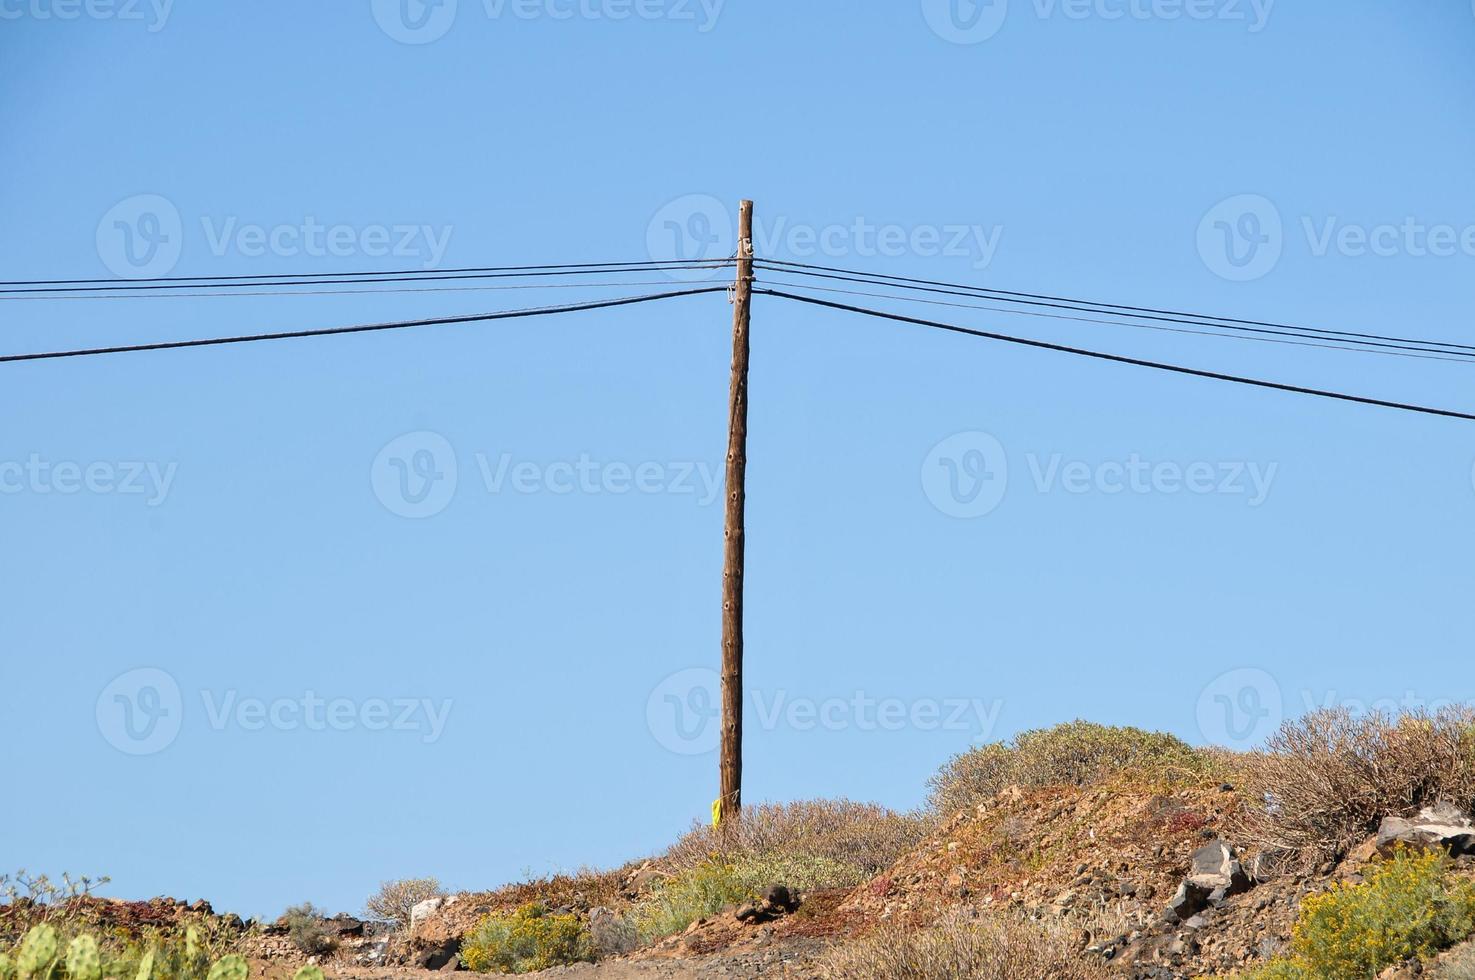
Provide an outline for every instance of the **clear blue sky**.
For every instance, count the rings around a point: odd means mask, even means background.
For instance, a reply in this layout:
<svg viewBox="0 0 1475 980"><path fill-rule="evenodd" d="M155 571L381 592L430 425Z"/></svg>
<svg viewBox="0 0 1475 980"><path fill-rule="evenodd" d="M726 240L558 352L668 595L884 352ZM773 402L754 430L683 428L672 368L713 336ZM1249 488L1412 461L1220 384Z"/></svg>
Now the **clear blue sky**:
<svg viewBox="0 0 1475 980"><path fill-rule="evenodd" d="M1465 0L1048 4L737 2L459 3L459 10L361 2L70 6L63 0L0 4L0 264L6 280L111 276L131 258L179 276L669 258L675 230L702 246L725 233L702 202L758 200L761 250L772 257L1345 329L1473 342L1475 13ZM723 463L730 312L720 294L604 313L322 341L6 366L0 386L0 680L7 803L0 818L0 866L113 875L112 894L202 896L245 914L274 914L294 900L354 911L381 878L431 874L464 888L654 852L707 811L717 787L703 698L718 652L721 511L699 479ZM848 796L914 807L937 765L975 740L1079 717L1251 744L1267 721L1314 703L1468 698L1471 625L1474 430L1471 425L1149 373L759 299L754 319L748 589L748 799ZM482 311L657 288L236 298L0 301L4 353ZM1180 363L1475 411L1469 366L920 306L923 314Z"/></svg>

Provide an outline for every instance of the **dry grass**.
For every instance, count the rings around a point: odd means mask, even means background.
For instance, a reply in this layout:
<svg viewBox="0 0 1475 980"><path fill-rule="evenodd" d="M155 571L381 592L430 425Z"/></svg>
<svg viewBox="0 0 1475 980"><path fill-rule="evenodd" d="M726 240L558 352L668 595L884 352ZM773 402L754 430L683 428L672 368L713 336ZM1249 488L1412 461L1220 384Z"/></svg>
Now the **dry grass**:
<svg viewBox="0 0 1475 980"><path fill-rule="evenodd" d="M1104 967L1084 959L1076 947L1073 934L1063 928L1043 926L1010 919L972 921L956 916L923 931L890 925L864 938L836 948L817 966L821 980L1022 980L1026 978L1053 978L1057 980L1100 980L1108 975Z"/></svg>
<svg viewBox="0 0 1475 980"><path fill-rule="evenodd" d="M715 858L737 865L804 861L821 876L808 884L812 887L845 887L875 876L915 847L934 825L929 817L917 814L900 814L880 806L841 800L822 800L746 807L739 818L720 833L709 826L698 826L675 843L665 855L665 861L677 872L696 868Z"/></svg>
<svg viewBox="0 0 1475 980"><path fill-rule="evenodd" d="M1475 802L1475 709L1460 706L1435 713L1409 713L1395 719L1381 714L1355 716L1344 710L1320 711L1284 725L1261 752L1248 755L1242 762L1243 787L1251 801L1241 828L1244 840L1281 856L1292 866L1312 867L1338 858L1375 831L1383 816L1408 813L1443 800L1469 810Z"/></svg>
<svg viewBox="0 0 1475 980"><path fill-rule="evenodd" d="M584 911L596 906L617 906L623 903L622 884L633 865L627 865L623 868L610 870L582 869L572 874L563 874L511 884L480 896L477 903L503 910L515 909L529 904L540 903L550 908L568 907Z"/></svg>
<svg viewBox="0 0 1475 980"><path fill-rule="evenodd" d="M1475 943L1460 948L1445 957L1431 973L1436 980L1475 980Z"/></svg>
<svg viewBox="0 0 1475 980"><path fill-rule="evenodd" d="M1175 785L1201 780L1217 771L1218 760L1214 754L1197 750L1172 735L1078 721L1048 729L1024 732L1010 742L986 745L953 758L930 780L932 808L947 816L993 799L1001 791L1012 784L1027 789L1054 786L1086 786L1124 777L1139 781Z"/></svg>

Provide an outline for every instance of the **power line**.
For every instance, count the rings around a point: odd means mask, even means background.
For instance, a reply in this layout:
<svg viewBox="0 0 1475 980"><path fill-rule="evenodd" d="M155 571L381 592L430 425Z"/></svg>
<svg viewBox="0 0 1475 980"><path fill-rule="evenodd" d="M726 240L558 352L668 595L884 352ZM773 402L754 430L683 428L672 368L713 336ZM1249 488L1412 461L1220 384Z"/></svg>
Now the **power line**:
<svg viewBox="0 0 1475 980"><path fill-rule="evenodd" d="M1128 316L1135 318L1213 327L1218 329L1264 333L1268 330L1290 331L1293 336L1325 335L1316 339L1344 338L1347 343L1366 344L1370 346L1390 346L1384 343L1422 345L1418 347L1401 347L1396 349L1423 350L1435 349L1437 353L1475 352L1475 346L1444 342L1298 326L1268 321L1245 320L1206 314L1185 313L1031 293L1023 293L962 284L860 272L853 270L775 260L760 260L764 266L786 266L794 269L819 271L797 272L782 268L771 270L821 278L911 289L927 292L966 296L1018 304Z"/></svg>
<svg viewBox="0 0 1475 980"><path fill-rule="evenodd" d="M489 273L606 268L612 270L642 266L677 265L715 263L729 263L731 259L676 259L672 260L654 260L560 264L523 265L495 267L475 267L439 270L383 270L295 275L289 274L132 278L11 281L0 281L0 287L129 284L186 282L220 282L268 279L373 276L401 276L419 273Z"/></svg>
<svg viewBox="0 0 1475 980"><path fill-rule="evenodd" d="M570 305L540 307L491 313L367 324L340 327L123 346L0 356L0 363L4 363L151 351L156 351L362 333L419 327L456 324L559 314L627 306L707 293L726 292L726 285L602 300Z"/></svg>
<svg viewBox="0 0 1475 980"><path fill-rule="evenodd" d="M937 329L975 337L1197 377L1405 411L1471 421L1475 421L1475 415L1442 409L1384 400L1197 369L969 328L958 325L912 317L759 287L754 292L800 303Z"/></svg>
<svg viewBox="0 0 1475 980"><path fill-rule="evenodd" d="M607 282L557 283L526 283L503 285L422 287L392 286L368 289L281 290L258 287L254 284L245 284L238 288L258 290L253 292L185 293L175 292L159 293L149 292L120 294L40 295L0 295L0 301L40 301L47 302L73 300L91 301L122 300L155 300L160 299L271 296L301 296L469 292L515 290L539 290L641 286L670 286L674 283L668 279Z"/></svg>
<svg viewBox="0 0 1475 980"><path fill-rule="evenodd" d="M1453 357L1432 353L1407 353L1400 351L1331 343L1316 343L1309 340L1279 340L1268 337L1218 333L1199 330L1093 317L1081 317L1064 314L922 298L892 294L786 282L769 279L768 283L806 290L893 300L897 301L1001 313L1008 315L1055 319L1243 341L1248 341L1389 356L1467 364L1475 364L1475 359L1449 352Z"/></svg>
<svg viewBox="0 0 1475 980"><path fill-rule="evenodd" d="M375 274L371 278L341 279L330 275L309 277L282 276L249 282L233 281L178 281L143 282L123 280L106 285L27 287L0 289L0 295L21 294L64 294L217 288L234 289L250 286L277 287L328 285L350 282L354 285L411 282L624 274L639 272L714 271L732 265L730 259L672 265L651 263L617 269L592 268L556 269L543 268L539 271L503 271L442 273L438 270L424 270L415 273Z"/></svg>

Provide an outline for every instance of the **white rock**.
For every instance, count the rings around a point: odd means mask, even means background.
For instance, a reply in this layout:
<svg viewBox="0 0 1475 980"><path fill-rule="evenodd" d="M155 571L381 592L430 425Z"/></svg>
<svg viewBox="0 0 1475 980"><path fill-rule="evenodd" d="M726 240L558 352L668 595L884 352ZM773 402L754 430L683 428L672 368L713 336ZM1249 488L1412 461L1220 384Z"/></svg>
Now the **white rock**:
<svg viewBox="0 0 1475 980"><path fill-rule="evenodd" d="M431 898L420 902L411 907L410 916L410 927L412 931L416 929L420 923L440 909L447 900L443 898Z"/></svg>

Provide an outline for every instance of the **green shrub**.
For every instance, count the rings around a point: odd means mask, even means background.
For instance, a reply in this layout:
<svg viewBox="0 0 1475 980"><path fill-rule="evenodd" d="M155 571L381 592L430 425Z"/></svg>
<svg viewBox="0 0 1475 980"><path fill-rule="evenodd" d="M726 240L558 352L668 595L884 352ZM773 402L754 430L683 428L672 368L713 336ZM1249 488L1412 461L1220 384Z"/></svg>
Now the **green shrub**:
<svg viewBox="0 0 1475 980"><path fill-rule="evenodd" d="M486 916L462 939L461 960L468 969L483 973L522 974L593 960L589 936L577 916L551 914L542 905L528 904L510 913L496 913Z"/></svg>
<svg viewBox="0 0 1475 980"><path fill-rule="evenodd" d="M337 942L336 937L325 925L325 914L310 902L287 908L282 917L288 929L289 938L300 951L310 956L323 955L333 951Z"/></svg>
<svg viewBox="0 0 1475 980"><path fill-rule="evenodd" d="M927 835L934 821L927 815L898 813L877 805L841 800L821 800L747 806L718 831L708 826L697 826L671 847L665 856L666 863L680 872L702 867L715 858L740 868L751 863L760 867L752 872L762 878L761 865L774 867L773 880L760 883L760 888L779 880L798 890L849 887L874 877L916 846ZM787 862L791 881L776 866Z"/></svg>
<svg viewBox="0 0 1475 980"><path fill-rule="evenodd" d="M1155 782L1174 783L1201 778L1212 773L1216 765L1211 754L1199 751L1172 735L1077 721L1059 727L1023 732L1009 742L988 744L952 758L930 781L932 807L943 816L987 802L1009 785L1033 788L1064 785L1087 786L1121 775Z"/></svg>
<svg viewBox="0 0 1475 980"><path fill-rule="evenodd" d="M1451 878L1446 857L1433 852L1420 855L1403 853L1371 870L1363 884L1340 883L1325 893L1306 899L1292 937L1293 954L1246 976L1248 980L1354 980L1377 977L1385 968L1411 960L1425 960L1475 934L1475 883Z"/></svg>
<svg viewBox="0 0 1475 980"><path fill-rule="evenodd" d="M682 931L695 921L715 914L727 906L750 901L756 897L756 889L750 886L734 866L714 859L666 880L653 895L635 909L634 918L639 938L645 942L656 940Z"/></svg>
<svg viewBox="0 0 1475 980"><path fill-rule="evenodd" d="M760 894L771 885L782 884L794 892L807 893L820 890L855 887L874 877L874 872L854 864L837 861L830 858L806 854L785 855L775 854L764 854L738 858L731 866L736 879L743 888L755 894Z"/></svg>

